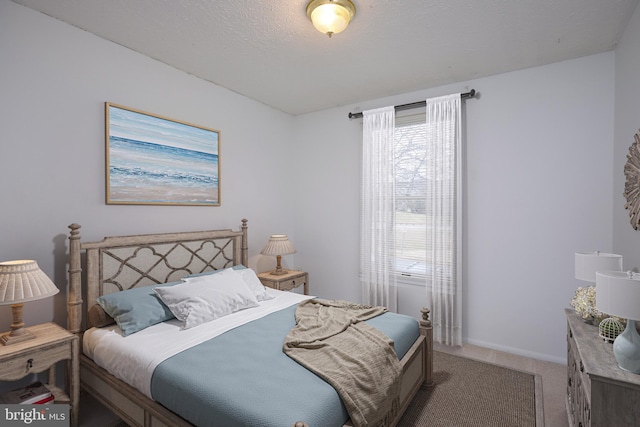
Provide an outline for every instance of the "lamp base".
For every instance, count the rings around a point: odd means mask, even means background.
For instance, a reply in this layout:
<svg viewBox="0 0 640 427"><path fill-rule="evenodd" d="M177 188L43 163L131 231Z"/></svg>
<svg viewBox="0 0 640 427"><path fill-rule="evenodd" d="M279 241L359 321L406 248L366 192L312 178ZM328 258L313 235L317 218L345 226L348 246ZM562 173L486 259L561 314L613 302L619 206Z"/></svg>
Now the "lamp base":
<svg viewBox="0 0 640 427"><path fill-rule="evenodd" d="M288 271L282 269L281 260L281 255L277 255L276 260L277 258L277 262L276 269L270 272L271 275L283 275L288 273Z"/></svg>
<svg viewBox="0 0 640 427"><path fill-rule="evenodd" d="M0 342L4 345L10 345L36 338L36 336L30 332L25 329L19 329L7 334L0 336ZM13 333L17 331L23 331L17 334Z"/></svg>
<svg viewBox="0 0 640 427"><path fill-rule="evenodd" d="M625 330L615 339L613 346L613 352L619 367L624 370L636 374L640 374L640 336L637 331L634 320L628 319Z"/></svg>
<svg viewBox="0 0 640 427"><path fill-rule="evenodd" d="M4 345L9 345L36 338L33 334L24 328L24 322L22 321L23 307L23 303L18 303L16 304L11 304L13 318L13 322L11 325L11 332L0 337L0 341Z"/></svg>

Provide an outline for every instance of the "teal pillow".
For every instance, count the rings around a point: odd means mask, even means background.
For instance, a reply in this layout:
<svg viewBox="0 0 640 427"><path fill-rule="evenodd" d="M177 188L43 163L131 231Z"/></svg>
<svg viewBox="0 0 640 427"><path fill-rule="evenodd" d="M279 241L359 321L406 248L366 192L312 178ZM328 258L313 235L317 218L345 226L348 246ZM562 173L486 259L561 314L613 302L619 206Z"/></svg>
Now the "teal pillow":
<svg viewBox="0 0 640 427"><path fill-rule="evenodd" d="M176 318L169 309L158 297L154 290L155 287L172 286L183 282L172 282L170 283L135 288L102 296L97 299L98 304L103 308L106 313L114 319L122 331L124 336L129 335L161 322Z"/></svg>

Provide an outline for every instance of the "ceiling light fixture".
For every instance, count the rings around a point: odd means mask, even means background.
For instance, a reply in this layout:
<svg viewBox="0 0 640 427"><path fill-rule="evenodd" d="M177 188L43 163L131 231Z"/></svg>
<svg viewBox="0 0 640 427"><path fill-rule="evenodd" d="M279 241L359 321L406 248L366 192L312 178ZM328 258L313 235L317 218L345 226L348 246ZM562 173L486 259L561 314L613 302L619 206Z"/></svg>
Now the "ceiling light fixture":
<svg viewBox="0 0 640 427"><path fill-rule="evenodd" d="M307 14L311 20L315 28L322 33L326 34L330 37L335 34L342 32L348 25L355 15L356 9L352 1L348 0L310 0L306 9Z"/></svg>

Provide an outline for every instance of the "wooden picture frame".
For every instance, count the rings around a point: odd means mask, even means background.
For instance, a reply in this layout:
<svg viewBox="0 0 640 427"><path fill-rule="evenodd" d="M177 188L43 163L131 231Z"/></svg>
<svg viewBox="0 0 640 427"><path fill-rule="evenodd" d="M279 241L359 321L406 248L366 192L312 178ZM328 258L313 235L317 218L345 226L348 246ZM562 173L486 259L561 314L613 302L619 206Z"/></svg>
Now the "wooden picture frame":
<svg viewBox="0 0 640 427"><path fill-rule="evenodd" d="M105 102L106 191L106 204L161 205L187 205L220 206L219 158L220 142L220 131L164 117L111 103Z"/></svg>

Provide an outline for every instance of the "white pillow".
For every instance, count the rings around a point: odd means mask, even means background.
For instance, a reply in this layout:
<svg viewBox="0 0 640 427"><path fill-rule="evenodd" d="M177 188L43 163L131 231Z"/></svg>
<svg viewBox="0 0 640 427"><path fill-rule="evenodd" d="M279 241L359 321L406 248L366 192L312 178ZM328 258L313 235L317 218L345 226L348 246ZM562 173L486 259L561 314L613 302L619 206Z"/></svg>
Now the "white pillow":
<svg viewBox="0 0 640 427"><path fill-rule="evenodd" d="M246 308L258 306L258 301L237 272L231 269L226 269L216 274L184 279L184 283L169 287L158 287L154 289L164 304L168 307L178 320L183 321L183 329L187 329Z"/></svg>
<svg viewBox="0 0 640 427"><path fill-rule="evenodd" d="M235 270L241 277L245 283L253 293L258 301L263 301L275 298L274 296L269 294L266 290L265 286L261 283L254 270L247 268L245 269Z"/></svg>

